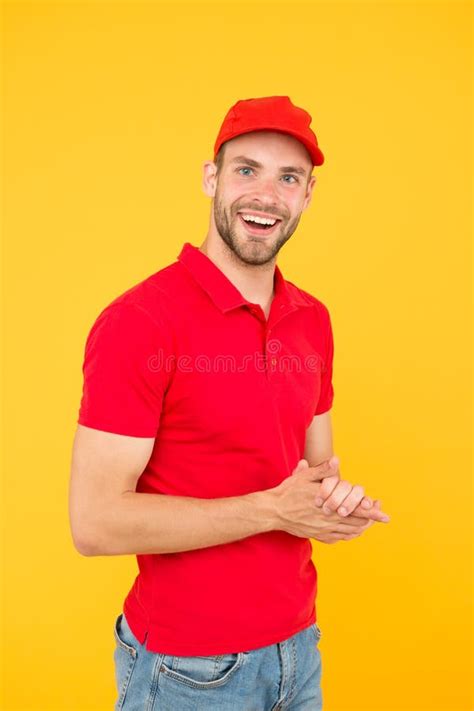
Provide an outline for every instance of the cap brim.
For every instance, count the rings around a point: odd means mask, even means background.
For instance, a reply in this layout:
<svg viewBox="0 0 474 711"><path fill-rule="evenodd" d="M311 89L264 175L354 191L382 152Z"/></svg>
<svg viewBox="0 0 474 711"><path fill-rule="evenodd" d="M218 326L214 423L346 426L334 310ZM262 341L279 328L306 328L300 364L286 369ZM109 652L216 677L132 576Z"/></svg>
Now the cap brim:
<svg viewBox="0 0 474 711"><path fill-rule="evenodd" d="M216 142L214 149L214 157L216 157L218 151L222 144L229 140L245 134L261 130L268 130L290 135L300 141L305 147L309 154L314 166L321 166L324 162L324 156L319 147L309 142L306 137L302 136L297 132L290 129L285 129L267 124L265 124L260 126L240 131L231 135L227 138L224 137L220 139L219 143Z"/></svg>

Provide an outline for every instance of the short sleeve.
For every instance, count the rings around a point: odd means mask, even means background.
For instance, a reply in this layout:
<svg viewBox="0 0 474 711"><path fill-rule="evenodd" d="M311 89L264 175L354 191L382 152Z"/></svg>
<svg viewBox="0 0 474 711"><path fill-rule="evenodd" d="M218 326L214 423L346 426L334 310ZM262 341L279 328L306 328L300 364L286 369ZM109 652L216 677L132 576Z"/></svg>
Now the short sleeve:
<svg viewBox="0 0 474 711"><path fill-rule="evenodd" d="M315 411L315 415L321 414L327 411L332 407L334 396L334 390L332 381L333 371L334 344L333 337L332 326L329 312L325 309L327 320L326 351L326 356L322 367L321 378L321 388L317 406Z"/></svg>
<svg viewBox="0 0 474 711"><path fill-rule="evenodd" d="M85 347L83 366L83 387L77 423L93 428L119 434L138 437L155 437L158 430L164 397L171 373L163 366L167 360L167 344L170 335L140 306L133 304L115 303L108 306L99 314L88 335Z"/></svg>

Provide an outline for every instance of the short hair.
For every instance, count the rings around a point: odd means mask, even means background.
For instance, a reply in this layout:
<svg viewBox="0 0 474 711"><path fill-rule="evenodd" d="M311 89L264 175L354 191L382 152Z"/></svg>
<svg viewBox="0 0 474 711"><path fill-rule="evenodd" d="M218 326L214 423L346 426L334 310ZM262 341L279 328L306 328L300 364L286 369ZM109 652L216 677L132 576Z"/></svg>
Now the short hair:
<svg viewBox="0 0 474 711"><path fill-rule="evenodd" d="M216 164L217 168L217 173L218 175L221 170L223 165L225 152L225 141L220 147L218 152L215 157L214 162Z"/></svg>

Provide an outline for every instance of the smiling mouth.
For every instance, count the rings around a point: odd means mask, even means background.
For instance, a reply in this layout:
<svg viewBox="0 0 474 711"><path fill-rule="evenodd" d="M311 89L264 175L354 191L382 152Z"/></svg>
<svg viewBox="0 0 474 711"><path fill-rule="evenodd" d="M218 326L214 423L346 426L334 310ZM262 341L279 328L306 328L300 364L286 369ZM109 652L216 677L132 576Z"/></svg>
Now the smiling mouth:
<svg viewBox="0 0 474 711"><path fill-rule="evenodd" d="M263 225L255 222L247 221L243 219L242 214L239 213L238 217L240 221L244 226L248 233L261 237L265 237L275 232L282 220L276 219L275 225Z"/></svg>

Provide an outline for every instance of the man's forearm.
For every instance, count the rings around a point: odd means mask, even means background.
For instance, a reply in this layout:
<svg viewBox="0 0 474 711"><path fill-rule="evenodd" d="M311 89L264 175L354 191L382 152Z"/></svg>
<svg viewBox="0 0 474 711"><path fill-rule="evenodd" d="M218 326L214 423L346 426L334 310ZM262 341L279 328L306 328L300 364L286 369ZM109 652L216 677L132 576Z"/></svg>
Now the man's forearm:
<svg viewBox="0 0 474 711"><path fill-rule="evenodd" d="M114 503L98 513L96 524L90 526L92 532L83 551L85 555L113 555L170 553L203 548L230 542L273 529L276 525L272 494L268 491L258 491L246 495L214 499L207 499L136 492L122 493Z"/></svg>

